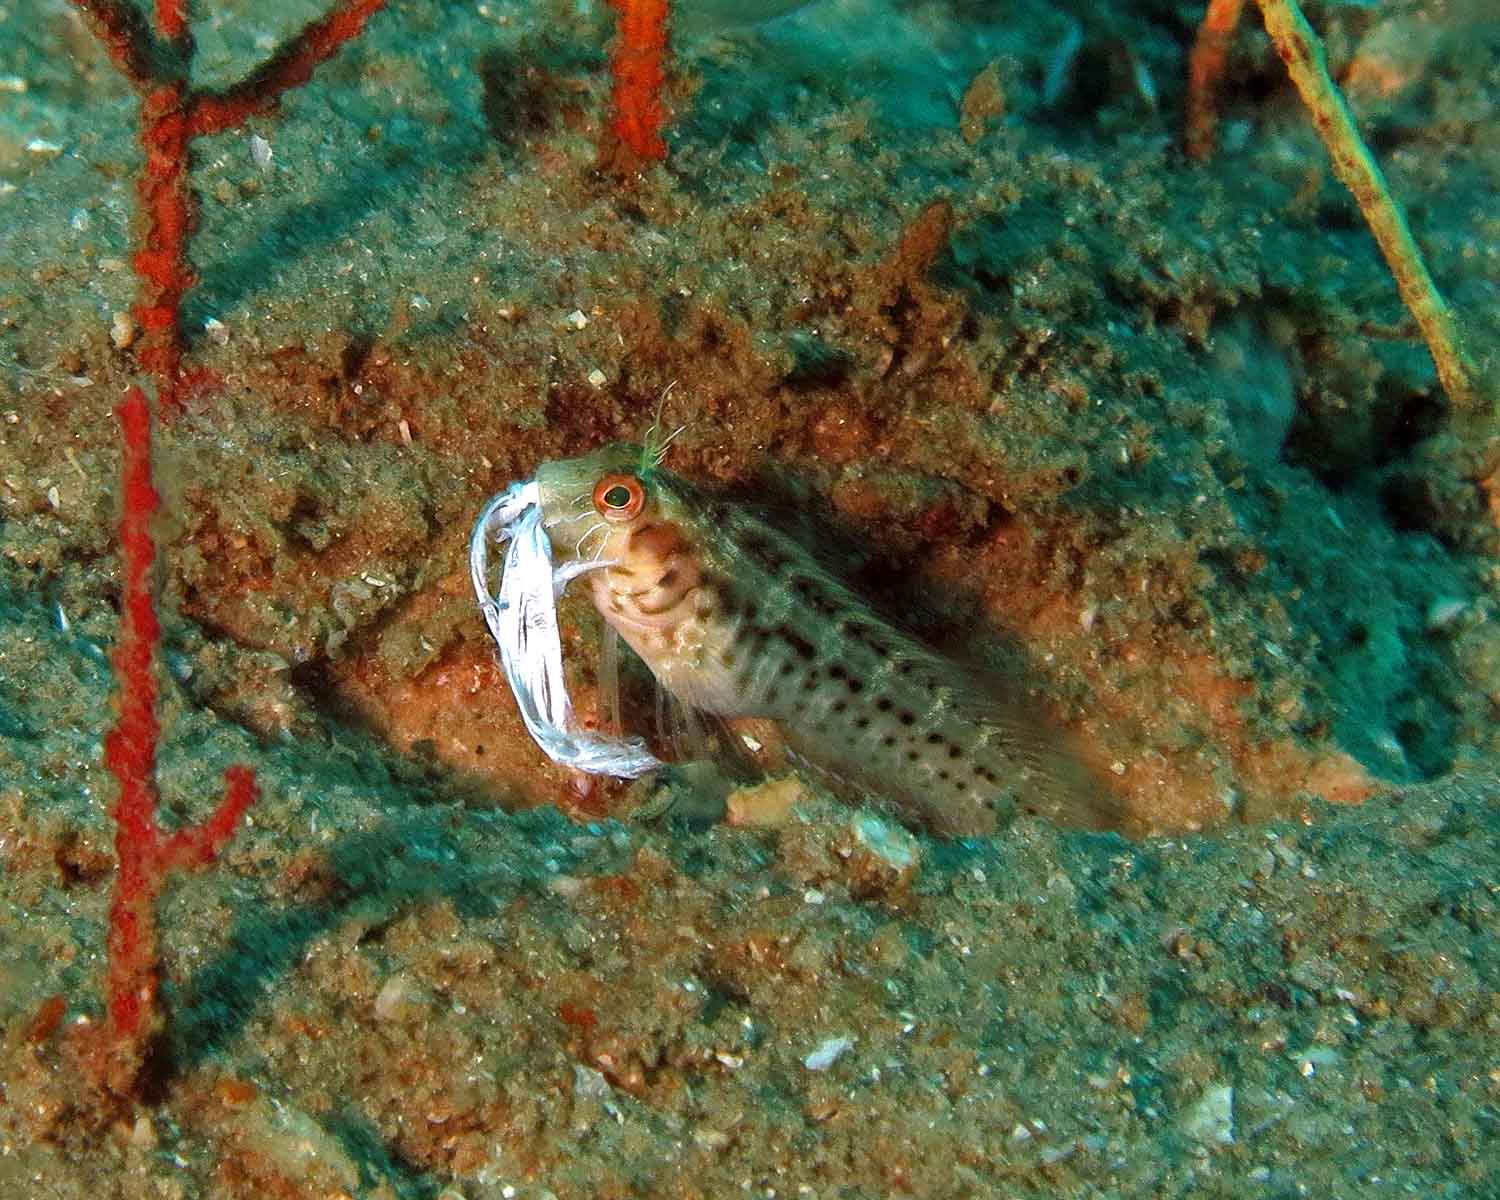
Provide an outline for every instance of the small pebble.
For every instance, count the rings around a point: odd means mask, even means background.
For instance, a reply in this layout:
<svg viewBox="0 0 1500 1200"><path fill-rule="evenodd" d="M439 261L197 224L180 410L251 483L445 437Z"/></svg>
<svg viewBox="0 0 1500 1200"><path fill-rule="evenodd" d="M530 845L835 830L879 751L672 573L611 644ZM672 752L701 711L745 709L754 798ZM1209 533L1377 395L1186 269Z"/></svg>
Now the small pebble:
<svg viewBox="0 0 1500 1200"><path fill-rule="evenodd" d="M130 1141L133 1146L145 1149L153 1149L157 1144L157 1139L152 1121L148 1116L143 1115L138 1117L131 1130Z"/></svg>
<svg viewBox="0 0 1500 1200"><path fill-rule="evenodd" d="M1460 599L1450 597L1437 600L1430 605L1426 614L1426 628L1429 633L1440 633L1453 628L1464 614L1467 608L1466 602Z"/></svg>
<svg viewBox="0 0 1500 1200"><path fill-rule="evenodd" d="M1190 1138L1207 1147L1226 1146L1235 1142L1233 1113L1234 1091L1233 1086L1221 1085L1208 1088L1182 1119L1182 1131Z"/></svg>
<svg viewBox="0 0 1500 1200"><path fill-rule="evenodd" d="M845 1035L827 1039L805 1057L803 1066L810 1071L823 1071L830 1067L853 1046L853 1039Z"/></svg>
<svg viewBox="0 0 1500 1200"><path fill-rule="evenodd" d="M897 871L904 871L913 867L920 857L920 846L916 839L903 829L871 813L858 813L852 823L856 837L862 845Z"/></svg>
<svg viewBox="0 0 1500 1200"><path fill-rule="evenodd" d="M127 311L121 310L113 313L110 333L111 339L116 348L125 349L132 345L137 335L137 328L131 314Z"/></svg>

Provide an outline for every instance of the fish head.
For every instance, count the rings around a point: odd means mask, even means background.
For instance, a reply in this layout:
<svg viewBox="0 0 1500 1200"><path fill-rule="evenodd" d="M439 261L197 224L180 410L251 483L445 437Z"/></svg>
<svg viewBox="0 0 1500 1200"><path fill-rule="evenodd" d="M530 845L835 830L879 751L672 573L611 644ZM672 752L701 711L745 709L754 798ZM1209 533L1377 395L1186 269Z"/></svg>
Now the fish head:
<svg viewBox="0 0 1500 1200"><path fill-rule="evenodd" d="M669 489L664 486L665 476L642 446L616 442L585 456L546 463L537 472L542 522L558 562L586 561L626 563L640 551L634 534L671 521Z"/></svg>

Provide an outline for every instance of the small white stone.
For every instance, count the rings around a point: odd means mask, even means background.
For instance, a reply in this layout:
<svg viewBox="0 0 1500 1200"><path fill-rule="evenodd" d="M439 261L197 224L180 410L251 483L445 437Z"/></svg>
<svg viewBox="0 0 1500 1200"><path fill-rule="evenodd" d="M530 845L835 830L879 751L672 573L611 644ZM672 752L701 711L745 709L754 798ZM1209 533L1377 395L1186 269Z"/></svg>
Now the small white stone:
<svg viewBox="0 0 1500 1200"><path fill-rule="evenodd" d="M15 94L22 94L27 92L29 86L27 81L19 76L5 75L0 77L0 92Z"/></svg>
<svg viewBox="0 0 1500 1200"><path fill-rule="evenodd" d="M811 1071L823 1071L830 1067L853 1046L853 1039L845 1035L826 1039L803 1059L805 1068Z"/></svg>
<svg viewBox="0 0 1500 1200"><path fill-rule="evenodd" d="M596 1069L578 1064L574 1064L574 1091L576 1096L581 1097L604 1098L611 1097L613 1093L611 1086L603 1073Z"/></svg>
<svg viewBox="0 0 1500 1200"><path fill-rule="evenodd" d="M397 1020L420 1013L425 1007L426 998L421 987L407 976L398 972L386 980L374 1001L374 1013L377 1019L383 1021Z"/></svg>
<svg viewBox="0 0 1500 1200"><path fill-rule="evenodd" d="M1234 1143L1234 1127L1233 1112L1234 1090L1229 1084L1209 1087L1183 1117L1182 1130L1187 1136L1207 1147L1226 1146Z"/></svg>
<svg viewBox="0 0 1500 1200"><path fill-rule="evenodd" d="M1428 609L1426 616L1426 630L1431 633L1443 632L1454 626L1467 610L1467 603L1460 599L1450 597L1437 600Z"/></svg>
<svg viewBox="0 0 1500 1200"><path fill-rule="evenodd" d="M594 388L602 388L607 381L607 377L603 371L596 367L588 373L587 380Z"/></svg>
<svg viewBox="0 0 1500 1200"><path fill-rule="evenodd" d="M125 349L132 345L137 335L137 328L131 314L125 310L113 312L110 333L111 339L116 348Z"/></svg>
<svg viewBox="0 0 1500 1200"><path fill-rule="evenodd" d="M856 814L852 824L858 841L897 871L904 871L914 867L920 856L920 845L911 834L871 813Z"/></svg>
<svg viewBox="0 0 1500 1200"><path fill-rule="evenodd" d="M588 324L588 319L580 309L576 309L567 315L565 319L570 326L576 330L583 330Z"/></svg>
<svg viewBox="0 0 1500 1200"><path fill-rule="evenodd" d="M204 323L204 330L211 342L221 346L226 345L229 339L229 332L228 327L214 317L208 317Z"/></svg>
<svg viewBox="0 0 1500 1200"><path fill-rule="evenodd" d="M152 1121L148 1116L143 1115L138 1117L131 1130L130 1141L133 1146L145 1149L153 1149L157 1144L157 1139Z"/></svg>
<svg viewBox="0 0 1500 1200"><path fill-rule="evenodd" d="M271 169L273 158L273 149L268 140L252 133L250 140L250 145L252 158L258 168L263 171Z"/></svg>
<svg viewBox="0 0 1500 1200"><path fill-rule="evenodd" d="M63 152L63 148L60 144L41 138L35 138L28 142L25 147L28 152L43 157L55 158Z"/></svg>

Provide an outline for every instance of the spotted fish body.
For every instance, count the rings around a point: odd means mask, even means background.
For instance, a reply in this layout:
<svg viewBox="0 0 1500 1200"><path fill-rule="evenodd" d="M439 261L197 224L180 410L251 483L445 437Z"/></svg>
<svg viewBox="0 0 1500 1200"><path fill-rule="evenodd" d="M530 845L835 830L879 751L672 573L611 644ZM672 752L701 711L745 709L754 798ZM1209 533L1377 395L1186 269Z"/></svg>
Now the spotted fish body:
<svg viewBox="0 0 1500 1200"><path fill-rule="evenodd" d="M765 716L782 722L791 751L835 780L889 799L913 822L945 835L988 835L1018 809L1071 825L1099 828L1111 824L1096 783L1064 748L1060 736L1012 700L972 683L960 668L884 621L794 541L735 503L704 492L660 467L639 446L613 445L584 458L549 463L538 472L543 524L558 556L611 564L588 574L595 606L654 673L659 683L685 704L728 718Z"/></svg>

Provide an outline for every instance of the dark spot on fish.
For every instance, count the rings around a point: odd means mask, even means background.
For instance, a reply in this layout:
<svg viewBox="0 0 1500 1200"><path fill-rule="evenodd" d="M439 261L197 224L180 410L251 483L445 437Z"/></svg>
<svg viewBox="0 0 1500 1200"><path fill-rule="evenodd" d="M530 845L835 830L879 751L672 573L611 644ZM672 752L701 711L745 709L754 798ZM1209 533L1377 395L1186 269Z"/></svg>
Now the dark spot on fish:
<svg viewBox="0 0 1500 1200"><path fill-rule="evenodd" d="M752 529L742 533L740 541L741 550L769 572L777 575L792 561L785 553L760 532Z"/></svg>
<svg viewBox="0 0 1500 1200"><path fill-rule="evenodd" d="M887 747L893 747L896 743L896 738L892 735L886 735L882 740L882 744Z"/></svg>
<svg viewBox="0 0 1500 1200"><path fill-rule="evenodd" d="M844 712L848 706L846 701L841 699L834 702L832 706L832 711L840 713Z"/></svg>
<svg viewBox="0 0 1500 1200"><path fill-rule="evenodd" d="M850 677L846 682L846 686L850 693L857 695L864 690L864 685L860 680Z"/></svg>
<svg viewBox="0 0 1500 1200"><path fill-rule="evenodd" d="M882 696L877 699L876 704L877 709L882 712L890 712L894 706L893 701L888 697Z"/></svg>
<svg viewBox="0 0 1500 1200"><path fill-rule="evenodd" d="M927 741L929 744L936 745L942 744L945 740L942 734L936 733L932 733L927 736Z"/></svg>
<svg viewBox="0 0 1500 1200"><path fill-rule="evenodd" d="M879 639L872 636L869 630L851 621L846 620L838 623L837 630L839 634L876 655L883 657L889 653L889 648ZM828 608L819 610L830 616L841 607L830 599Z"/></svg>
<svg viewBox="0 0 1500 1200"><path fill-rule="evenodd" d="M899 715L899 719L902 724L906 726L914 725L916 718L912 712L903 710Z"/></svg>
<svg viewBox="0 0 1500 1200"><path fill-rule="evenodd" d="M821 615L830 616L839 611L839 606L818 584L815 580L805 576L797 576L790 581L790 587L804 602L818 611Z"/></svg>
<svg viewBox="0 0 1500 1200"><path fill-rule="evenodd" d="M783 624L776 629L776 634L791 647L802 659L812 659L816 657L816 649L813 645L794 631L788 625Z"/></svg>
<svg viewBox="0 0 1500 1200"><path fill-rule="evenodd" d="M962 756L962 750L958 745L950 743L948 747L948 755L950 759L956 759Z"/></svg>
<svg viewBox="0 0 1500 1200"><path fill-rule="evenodd" d="M861 716L856 719L855 724L858 729L866 729L871 724L869 717Z"/></svg>

